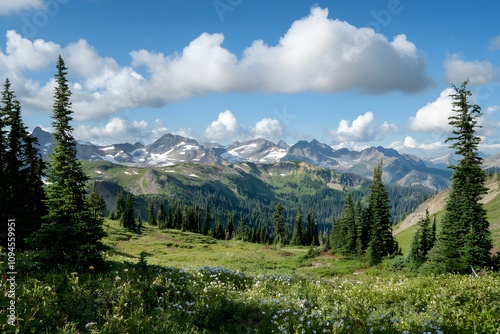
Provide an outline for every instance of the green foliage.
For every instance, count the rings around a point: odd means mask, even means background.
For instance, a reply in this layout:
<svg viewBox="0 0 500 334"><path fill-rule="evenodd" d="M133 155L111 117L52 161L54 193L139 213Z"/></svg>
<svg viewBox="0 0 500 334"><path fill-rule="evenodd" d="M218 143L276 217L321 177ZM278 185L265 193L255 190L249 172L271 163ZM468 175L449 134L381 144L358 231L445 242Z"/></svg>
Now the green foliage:
<svg viewBox="0 0 500 334"><path fill-rule="evenodd" d="M302 233L303 227L303 218L301 208L300 210L300 206L297 210L297 213L295 217L294 223L294 227L290 244L291 245L297 246L302 245L303 239L303 231Z"/></svg>
<svg viewBox="0 0 500 334"><path fill-rule="evenodd" d="M148 224L153 225L157 225L157 222L155 216L154 204L151 200L148 205Z"/></svg>
<svg viewBox="0 0 500 334"><path fill-rule="evenodd" d="M408 255L408 260L414 267L418 267L426 261L429 251L433 248L436 237L436 223L435 218L432 224L427 208L425 218L420 219L417 223L417 228L414 234L410 248L410 251Z"/></svg>
<svg viewBox="0 0 500 334"><path fill-rule="evenodd" d="M94 181L92 189L89 195L88 196L88 201L89 207L95 219L101 218L102 219L104 215L104 211L106 208L106 204L104 200L97 190L96 181Z"/></svg>
<svg viewBox="0 0 500 334"><path fill-rule="evenodd" d="M105 236L102 226L103 219L94 217L87 200L87 179L76 156L76 142L72 135L72 128L70 124L72 112L70 98L71 94L66 79L66 68L60 56L57 63L56 85L54 97L53 114L53 122L55 146L51 156L47 172L48 185L46 187L48 213L44 218L45 222L28 240L34 248L38 250L37 255L46 266L53 267L60 265L67 265L77 267L97 266L102 263L102 251L106 249L100 240Z"/></svg>
<svg viewBox="0 0 500 334"><path fill-rule="evenodd" d="M500 329L498 310L500 306L500 294L499 275L491 273L477 277L450 275L411 277L388 275L384 277L334 277L326 279L276 275L251 276L218 267L205 266L187 271L169 267L156 267L146 264L142 269L136 265L116 266L113 271L99 273L90 268L78 272L62 273L47 272L20 279L16 296L19 321L17 327L19 333L212 333L410 333L497 333ZM8 282L0 279L0 290L8 289ZM1 321L0 331L7 332L6 322ZM6 315L3 308L0 315Z"/></svg>
<svg viewBox="0 0 500 334"><path fill-rule="evenodd" d="M283 211L283 207L281 203L278 203L275 208L274 215L273 214L274 222L274 234L275 236L274 243L283 245L288 243L288 233L286 229L285 230Z"/></svg>
<svg viewBox="0 0 500 334"><path fill-rule="evenodd" d="M453 135L446 140L453 143L450 147L455 149L456 154L463 156L457 165L453 166L452 183L449 197L446 206L446 212L442 221L441 231L436 242L436 246L429 255L429 262L428 269L439 272L469 272L471 267L481 268L490 265L490 251L492 247L492 241L485 209L479 201L487 191L485 186L486 174L481 168L482 160L478 153L478 147L480 139L476 134L478 119L481 115L481 109L478 105L470 104L468 100L471 93L467 88L467 81L460 87L453 86L455 93L451 95L454 114L449 117L449 123L453 128Z"/></svg>
<svg viewBox="0 0 500 334"><path fill-rule="evenodd" d="M120 223L122 227L132 230L136 229L135 219L134 208L135 201L135 197L132 193L128 193L126 199L125 199L120 218Z"/></svg>
<svg viewBox="0 0 500 334"><path fill-rule="evenodd" d="M29 134L21 116L21 105L11 90L10 80L6 79L0 102L0 219L4 225L8 219L16 219L16 246L18 250L27 248L26 239L41 226L41 219L47 212L44 202L45 196L43 187L44 165L40 153L36 147L38 141ZM6 246L2 237L0 246Z"/></svg>
<svg viewBox="0 0 500 334"><path fill-rule="evenodd" d="M376 167L374 168L373 177L373 182L370 188L370 195L368 201L369 204L367 216L367 223L369 230L369 235L368 252L371 264L377 264L381 262L384 257L392 255L398 252L398 248L396 240L392 237L392 227L390 211L388 204L388 196L385 188L382 182L382 176L381 163Z"/></svg>

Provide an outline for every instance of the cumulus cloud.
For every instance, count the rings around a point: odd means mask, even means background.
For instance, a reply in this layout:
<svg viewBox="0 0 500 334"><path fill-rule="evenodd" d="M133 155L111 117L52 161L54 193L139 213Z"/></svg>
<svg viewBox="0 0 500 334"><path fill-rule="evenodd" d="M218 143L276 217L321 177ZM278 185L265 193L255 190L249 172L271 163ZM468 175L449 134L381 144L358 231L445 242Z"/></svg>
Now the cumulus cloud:
<svg viewBox="0 0 500 334"><path fill-rule="evenodd" d="M254 138L260 138L258 137L264 138L270 140L279 140L283 138L285 131L283 124L278 120L270 118L265 118L255 123L257 124L251 129L252 135L253 133Z"/></svg>
<svg viewBox="0 0 500 334"><path fill-rule="evenodd" d="M92 127L87 125L81 125L75 128L74 135L76 139L90 142L96 144L105 145L120 142L138 142L149 143L157 139L169 131L164 127L161 121L157 119L154 124L150 125L145 120L135 121L129 121L128 119L119 117L114 117L101 126L96 126Z"/></svg>
<svg viewBox="0 0 500 334"><path fill-rule="evenodd" d="M214 142L218 142L233 141L241 139L244 137L243 133L243 129L239 123L236 118L230 110L226 110L218 115L218 119L214 121L209 125L205 131L205 137L209 140Z"/></svg>
<svg viewBox="0 0 500 334"><path fill-rule="evenodd" d="M388 147L401 151L408 151L409 148L411 152L412 151L434 151L443 149L449 147L441 141L437 141L430 143L422 143L410 136L406 136L403 142L397 141L391 143Z"/></svg>
<svg viewBox="0 0 500 334"><path fill-rule="evenodd" d="M489 49L492 50L499 50L500 48L500 35L494 37L489 40Z"/></svg>
<svg viewBox="0 0 500 334"><path fill-rule="evenodd" d="M353 120L351 125L350 121L342 119L339 124L336 130L331 130L330 133L336 140L343 143L366 142L382 139L386 134L397 131L397 127L393 124L389 124L388 122L384 122L382 126L378 126L374 119L374 114L369 111L364 114L359 116L354 120Z"/></svg>
<svg viewBox="0 0 500 334"><path fill-rule="evenodd" d="M496 76L496 72L498 72L489 61L480 61L476 60L472 61L465 61L460 54L454 54L447 59L444 64L446 72L446 80L450 83L458 85L469 78L471 85L483 84L494 81Z"/></svg>
<svg viewBox="0 0 500 334"><path fill-rule="evenodd" d="M425 89L432 83L427 74L425 60L414 44L407 40L406 35L398 35L392 41L370 28L358 28L346 22L328 18L328 10L314 7L308 16L294 22L276 45L268 45L262 40L255 41L245 49L240 58L222 46L224 39L222 34L202 33L179 52L167 55L146 50L130 51L131 63L127 65L119 65L114 59L101 56L86 40L80 40L65 46L61 46L50 41L25 39L15 31L8 31L5 51L0 49L0 75L10 78L21 102L28 97L30 110L47 110L46 94L53 86L53 81L36 82L26 78L27 71L43 71L53 65L59 53L63 56L69 69L69 78L74 86L73 106L76 120L105 119L118 110L146 107L159 107L170 103L213 92L247 91L281 92L288 93L315 91L331 93L354 89L374 93L382 93L391 91L416 92Z"/></svg>
<svg viewBox="0 0 500 334"><path fill-rule="evenodd" d="M441 92L440 96L434 101L429 103L418 110L415 116L410 118L409 123L411 129L415 131L443 133L447 134L451 132L451 126L448 124L449 120L448 118L453 114L452 105L452 101L450 95L454 93L453 88L448 88Z"/></svg>
<svg viewBox="0 0 500 334"><path fill-rule="evenodd" d="M22 10L31 9L38 9L42 8L43 5L41 0L3 0L1 1L0 2L0 14L9 14L18 12Z"/></svg>

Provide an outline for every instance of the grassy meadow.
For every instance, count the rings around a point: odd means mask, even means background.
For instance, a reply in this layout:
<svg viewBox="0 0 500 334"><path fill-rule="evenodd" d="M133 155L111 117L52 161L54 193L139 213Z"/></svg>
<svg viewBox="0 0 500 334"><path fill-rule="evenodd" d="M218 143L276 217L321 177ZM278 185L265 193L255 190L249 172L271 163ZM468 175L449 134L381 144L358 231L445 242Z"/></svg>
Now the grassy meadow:
<svg viewBox="0 0 500 334"><path fill-rule="evenodd" d="M418 276L391 270L397 266L396 259L386 261L376 267L370 267L362 260L345 259L307 247L275 247L232 240L222 241L192 233L173 230L162 230L146 225L140 234L125 230L115 221L106 220L104 227L108 234L104 242L111 247L105 256L109 267L104 272L92 267L76 272L62 268L57 272L46 272L34 262L31 253L20 253L17 260L18 266L16 297L17 322L15 327L7 325L6 314L2 308L0 331L7 333L287 333L500 333L500 273L480 273L478 277L460 275ZM2 278L0 289L7 291L10 284Z"/></svg>

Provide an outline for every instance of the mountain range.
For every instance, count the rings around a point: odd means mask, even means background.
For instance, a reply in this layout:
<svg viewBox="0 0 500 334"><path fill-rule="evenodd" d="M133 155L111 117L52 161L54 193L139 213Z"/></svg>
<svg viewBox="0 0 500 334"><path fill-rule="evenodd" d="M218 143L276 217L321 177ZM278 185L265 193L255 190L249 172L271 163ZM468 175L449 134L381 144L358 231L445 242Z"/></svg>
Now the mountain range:
<svg viewBox="0 0 500 334"><path fill-rule="evenodd" d="M449 187L451 171L446 166L456 160L450 155L424 161L415 155L401 154L394 149L379 147L372 147L359 151L349 150L345 148L337 150L328 145L315 140L309 141L302 140L291 146L282 141L277 144L261 138L243 142L237 141L225 147L217 144L202 145L193 139L171 134L166 134L149 145L124 143L103 146L79 142L77 144L78 159L88 161L108 161L115 164L140 167L157 167L170 166L184 162L229 165L247 162L263 164L270 164L282 161L295 161L304 162L314 166L324 167L339 172L351 173L370 178L374 168L381 160L383 164L383 182L390 184L397 184L401 186L421 185L434 190L441 190ZM54 142L51 134L38 127L33 130L33 136L37 138L44 160L51 153ZM498 160L490 160L489 166L498 166Z"/></svg>

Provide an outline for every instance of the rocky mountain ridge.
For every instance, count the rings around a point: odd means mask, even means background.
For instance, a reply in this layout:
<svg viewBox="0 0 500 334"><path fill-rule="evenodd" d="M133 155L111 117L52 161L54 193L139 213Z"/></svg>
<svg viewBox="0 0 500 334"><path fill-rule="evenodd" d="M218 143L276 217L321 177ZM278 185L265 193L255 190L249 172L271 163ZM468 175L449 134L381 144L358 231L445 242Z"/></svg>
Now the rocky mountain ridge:
<svg viewBox="0 0 500 334"><path fill-rule="evenodd" d="M193 139L171 134L166 134L149 145L124 143L104 146L95 145L90 143L77 143L78 158L87 161L107 161L117 164L133 166L152 166L156 167L169 166L184 162L219 164L235 164L245 162L268 164L283 161L300 161L315 166L325 167L340 172L347 172L370 178L375 166L382 160L384 182L403 186L420 185L436 190L446 189L449 185L451 172L444 166L443 159L437 159L437 164L430 161L425 161L413 155L401 154L393 149L380 147L372 147L359 151L352 151L344 148L337 150L328 145L315 140L309 141L302 140L291 146L282 141L277 144L261 138L243 142L237 141L230 145L224 146L214 144L202 145ZM52 135L38 127L33 132L34 136L38 138L40 150L46 160L52 150L53 142Z"/></svg>

